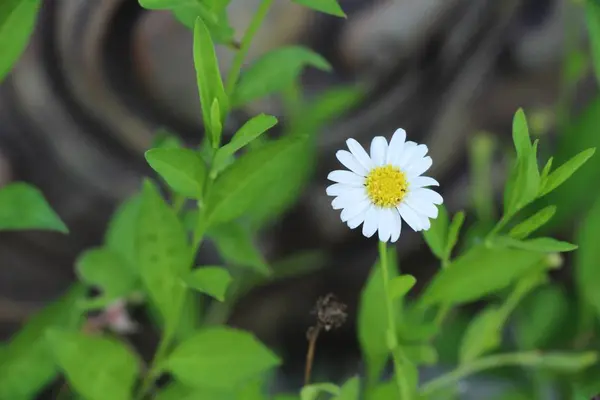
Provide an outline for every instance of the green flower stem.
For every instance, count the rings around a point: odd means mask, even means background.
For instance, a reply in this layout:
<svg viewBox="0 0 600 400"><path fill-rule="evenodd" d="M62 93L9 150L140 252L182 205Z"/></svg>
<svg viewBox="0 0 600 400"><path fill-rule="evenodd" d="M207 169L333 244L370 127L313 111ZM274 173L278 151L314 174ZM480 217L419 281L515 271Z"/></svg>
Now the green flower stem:
<svg viewBox="0 0 600 400"><path fill-rule="evenodd" d="M393 302L390 296L389 283L390 280L387 247L386 243L379 241L380 266L382 273L383 286L386 302L386 309L388 326L386 338L389 350L392 354L394 369L394 374L400 395L403 400L412 400L411 391L405 375L402 371L402 361L395 335L396 331L396 324L394 314Z"/></svg>
<svg viewBox="0 0 600 400"><path fill-rule="evenodd" d="M457 384L461 380L470 375L489 369L510 366L538 366L544 361L544 354L537 351L528 351L526 352L517 352L497 355L481 358L470 363L460 366L454 370L435 379L423 385L420 389L419 393L424 396L430 396L443 389Z"/></svg>
<svg viewBox="0 0 600 400"><path fill-rule="evenodd" d="M262 0L262 1L252 19L242 39L240 47L234 58L226 80L226 92L230 97L232 94L240 74L242 66L248 52L252 40L260 27L268 12L274 0Z"/></svg>

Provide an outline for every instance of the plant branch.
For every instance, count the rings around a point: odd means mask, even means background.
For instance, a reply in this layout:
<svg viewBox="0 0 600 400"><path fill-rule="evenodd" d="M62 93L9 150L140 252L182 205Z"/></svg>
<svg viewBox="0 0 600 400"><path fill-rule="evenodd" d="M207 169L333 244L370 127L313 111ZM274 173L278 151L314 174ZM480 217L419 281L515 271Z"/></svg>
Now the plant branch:
<svg viewBox="0 0 600 400"><path fill-rule="evenodd" d="M226 80L226 91L229 97L232 95L234 89L240 74L243 63L249 50L250 45L255 35L262 24L274 0L262 0L262 1L252 19L241 41L240 48L237 52L234 58Z"/></svg>

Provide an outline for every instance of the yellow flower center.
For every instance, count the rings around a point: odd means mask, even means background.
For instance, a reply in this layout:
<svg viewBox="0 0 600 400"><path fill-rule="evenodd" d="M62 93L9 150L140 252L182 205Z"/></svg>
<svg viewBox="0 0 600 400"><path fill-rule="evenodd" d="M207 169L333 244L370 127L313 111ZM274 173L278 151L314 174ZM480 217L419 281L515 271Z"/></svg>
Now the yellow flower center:
<svg viewBox="0 0 600 400"><path fill-rule="evenodd" d="M400 204L407 192L408 188L408 183L405 174L397 168L391 165L384 166L375 168L367 175L365 184L368 196L375 205L382 207L394 207Z"/></svg>

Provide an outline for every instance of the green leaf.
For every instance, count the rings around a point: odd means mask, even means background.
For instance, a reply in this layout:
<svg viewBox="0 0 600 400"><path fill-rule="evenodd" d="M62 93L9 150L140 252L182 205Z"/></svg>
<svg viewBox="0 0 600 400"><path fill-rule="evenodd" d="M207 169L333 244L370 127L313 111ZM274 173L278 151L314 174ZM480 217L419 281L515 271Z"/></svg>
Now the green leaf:
<svg viewBox="0 0 600 400"><path fill-rule="evenodd" d="M207 234L215 243L222 258L230 264L244 267L248 267L262 275L270 275L271 271L263 256L257 248L251 233L239 223L230 223L213 227Z"/></svg>
<svg viewBox="0 0 600 400"><path fill-rule="evenodd" d="M76 391L87 399L94 400L104 400L108 398L118 400L131 400L131 393L138 375L140 359L119 341L105 337L91 336L78 332L70 332L54 329L46 333L57 362L64 372L69 383Z"/></svg>
<svg viewBox="0 0 600 400"><path fill-rule="evenodd" d="M582 219L581 225L577 233L577 240L580 245L579 251L575 253L575 278L579 292L588 303L593 306L597 316L600 316L600 290L598 290L598 283L600 280L600 268L598 268L598 260L600 260L600 247L597 240L600 236L600 200L597 200L595 204L586 217Z"/></svg>
<svg viewBox="0 0 600 400"><path fill-rule="evenodd" d="M446 303L458 304L473 301L504 288L531 270L543 258L543 254L523 250L497 247L489 248L479 244L453 261L450 266L437 274L426 289L421 298L421 302L425 304Z"/></svg>
<svg viewBox="0 0 600 400"><path fill-rule="evenodd" d="M156 132L151 144L150 149L160 148L182 148L184 145L180 138L176 135L165 129L161 128Z"/></svg>
<svg viewBox="0 0 600 400"><path fill-rule="evenodd" d="M217 97L213 101L211 108L211 121L212 127L211 125L212 141L214 143L220 143L220 139L223 131L223 126L221 122L222 118L220 112L219 103Z"/></svg>
<svg viewBox="0 0 600 400"><path fill-rule="evenodd" d="M444 260L450 260L452 251L458 241L460 231L465 219L465 214L461 211L456 213L453 218L448 230L448 238L446 244Z"/></svg>
<svg viewBox="0 0 600 400"><path fill-rule="evenodd" d="M277 124L277 119L271 115L260 114L247 121L236 133L229 143L218 149L213 162L213 171L220 172L227 164L228 159L236 152Z"/></svg>
<svg viewBox="0 0 600 400"><path fill-rule="evenodd" d="M119 254L128 261L130 268L137 271L138 267L137 260L137 253L135 241L136 235L136 229L141 203L141 195L135 195L123 202L114 213L108 225L104 240L106 247Z"/></svg>
<svg viewBox="0 0 600 400"><path fill-rule="evenodd" d="M513 172L505 189L505 215L513 215L518 211L533 201L538 195L541 182L537 163L537 139L530 152L522 157L517 159Z"/></svg>
<svg viewBox="0 0 600 400"><path fill-rule="evenodd" d="M235 108L274 93L283 91L297 79L305 66L311 66L326 71L330 71L332 67L323 57L307 48L299 46L285 46L269 52L265 54L253 63L241 76L233 95L232 104Z"/></svg>
<svg viewBox="0 0 600 400"><path fill-rule="evenodd" d="M416 279L411 275L400 275L390 280L390 284L389 289L390 293L389 294L392 299L397 299L405 296L416 283Z"/></svg>
<svg viewBox="0 0 600 400"><path fill-rule="evenodd" d="M519 108L515 114L513 119L513 123L512 130L513 140L517 154L517 158L520 159L528 158L531 152L532 148L527 121L525 114L522 108Z"/></svg>
<svg viewBox="0 0 600 400"><path fill-rule="evenodd" d="M541 174L541 188L542 186L542 189L546 182L548 176L551 170L553 163L553 157L550 157L544 167Z"/></svg>
<svg viewBox="0 0 600 400"><path fill-rule="evenodd" d="M178 382L173 382L159 391L154 399L157 400L203 400L207 399L214 400L237 400L234 393L229 390L218 390L207 388L191 388Z"/></svg>
<svg viewBox="0 0 600 400"><path fill-rule="evenodd" d="M554 335L563 330L566 319L570 311L570 304L564 292L556 285L542 287L532 293L523 300L516 312L516 325L515 336L520 348L526 350L533 350L545 347Z"/></svg>
<svg viewBox="0 0 600 400"><path fill-rule="evenodd" d="M515 239L524 239L548 222L554 215L556 211L556 206L547 206L532 216L517 225L510 230L509 235L510 236Z"/></svg>
<svg viewBox="0 0 600 400"><path fill-rule="evenodd" d="M57 231L63 233L68 233L68 229L57 214L51 209L43 195L38 189L26 183L20 182L12 183L0 188L0 230L27 230L29 229ZM5 6L0 6L0 9Z"/></svg>
<svg viewBox="0 0 600 400"><path fill-rule="evenodd" d="M203 266L192 271L186 280L187 284L194 289L211 296L220 301L224 301L226 292L232 280L232 277L226 269L219 267Z"/></svg>
<svg viewBox="0 0 600 400"><path fill-rule="evenodd" d="M232 46L234 43L234 30L229 23L227 13L224 7L217 6L214 2L209 9L209 5L195 0L190 0L172 9L175 18L185 26L191 29L194 28L196 18L201 17L211 34L214 41Z"/></svg>
<svg viewBox="0 0 600 400"><path fill-rule="evenodd" d="M334 16L346 18L346 15L340 6L337 0L292 0L296 3L326 14L329 14Z"/></svg>
<svg viewBox="0 0 600 400"><path fill-rule="evenodd" d="M30 37L34 30L36 19L41 2L40 0L4 0L0 6L0 54L2 54L0 61L0 82L2 82L20 57L29 42Z"/></svg>
<svg viewBox="0 0 600 400"><path fill-rule="evenodd" d="M578 246L567 242L561 241L551 238L546 238L546 237L527 240L518 240L506 237L500 237L496 239L496 243L514 248L544 253L553 252L565 252L572 251L578 248Z"/></svg>
<svg viewBox="0 0 600 400"><path fill-rule="evenodd" d="M470 323L463 337L460 348L459 359L461 363L468 363L476 359L480 356L499 347L501 343L501 329L504 322L504 319L496 306L490 306L477 314Z"/></svg>
<svg viewBox="0 0 600 400"><path fill-rule="evenodd" d="M145 157L148 163L165 181L173 190L187 197L198 199L201 197L203 186L207 172L206 166L198 153L190 149L182 148L160 148L150 150L145 153Z"/></svg>
<svg viewBox="0 0 600 400"><path fill-rule="evenodd" d="M107 305L111 302L120 298L128 296L137 286L138 279L131 267L121 255L105 247L87 250L79 257L76 263L77 272L80 280L90 285L98 287L102 289L102 304Z"/></svg>
<svg viewBox="0 0 600 400"><path fill-rule="evenodd" d="M560 352L540 354L536 358L535 363L529 364L534 367L552 370L567 373L574 373L585 369L593 365L598 361L597 353L589 351L590 352L570 353L558 353Z"/></svg>
<svg viewBox="0 0 600 400"><path fill-rule="evenodd" d="M345 382L342 386L338 395L333 400L359 400L360 394L360 381L358 377L352 377Z"/></svg>
<svg viewBox="0 0 600 400"><path fill-rule="evenodd" d="M320 393L327 393L335 396L340 393L340 388L336 385L332 383L318 383L304 386L301 390L300 395L300 400L318 400Z"/></svg>
<svg viewBox="0 0 600 400"><path fill-rule="evenodd" d="M172 373L178 380L187 385L194 387L222 389L232 389L241 385L251 379L270 369L280 365L280 359L255 338L252 334L227 327L215 327L202 330L175 348L163 366Z"/></svg>
<svg viewBox="0 0 600 400"><path fill-rule="evenodd" d="M182 0L138 0L140 6L146 9L153 10L169 9L175 7L183 2Z"/></svg>
<svg viewBox="0 0 600 400"><path fill-rule="evenodd" d="M195 21L193 50L194 62L205 130L208 132L208 137L211 138L213 148L218 148L220 137L213 129L217 122L222 125L222 120L228 115L229 109L229 102L223 84L215 52L214 44L209 31L206 25L199 16ZM220 121L212 121L212 117L211 108L215 99L218 101Z"/></svg>
<svg viewBox="0 0 600 400"><path fill-rule="evenodd" d="M438 360L438 355L436 349L432 346L428 344L406 344L401 346L403 352L413 365L433 365L437 364Z"/></svg>
<svg viewBox="0 0 600 400"><path fill-rule="evenodd" d="M295 151L303 142L304 138L285 137L278 140L273 141L260 148L256 149L245 154L241 157L216 180L209 195L207 202L206 218L209 225L215 225L230 221L241 216L256 203L265 199L265 192L288 173L293 172L297 161L291 156L295 155Z"/></svg>
<svg viewBox="0 0 600 400"><path fill-rule="evenodd" d="M491 179L492 173L493 157L496 146L496 140L491 134L482 132L476 135L470 142L469 150L470 168L470 174L472 181L471 188L473 203L478 219L485 222L490 222L495 219L494 200L494 192Z"/></svg>
<svg viewBox="0 0 600 400"><path fill-rule="evenodd" d="M153 302L160 311L165 323L165 329L169 335L176 328L175 324L178 318L177 312L182 304L185 288L181 281L181 277L186 275L191 267L191 251L188 246L186 233L176 215L160 196L158 190L151 181L145 180L143 189L140 210L137 223L136 237L139 271L140 276Z"/></svg>
<svg viewBox="0 0 600 400"><path fill-rule="evenodd" d="M590 47L594 69L595 75L598 82L600 82L600 5L595 1L588 0L584 1L586 24L589 34Z"/></svg>
<svg viewBox="0 0 600 400"><path fill-rule="evenodd" d="M445 207L442 205L438 205L439 214L437 218L431 221L431 226L429 230L423 232L424 239L431 250L437 258L442 259L445 257L448 237L449 221L449 217Z"/></svg>
<svg viewBox="0 0 600 400"><path fill-rule="evenodd" d="M86 293L82 285L76 285L60 299L52 303L30 319L22 329L12 337L3 350L0 360L0 399L33 399L42 388L46 386L58 376L58 369L45 336L46 330L52 327L74 329L78 328L81 322L81 310L76 306Z"/></svg>
<svg viewBox="0 0 600 400"><path fill-rule="evenodd" d="M544 183L544 185L540 190L539 197L544 196L554 190L562 184L590 158L595 152L595 147L581 152L562 165L554 171L550 173Z"/></svg>
<svg viewBox="0 0 600 400"><path fill-rule="evenodd" d="M358 311L358 336L361 349L366 365L367 373L367 384L370 385L379 381L381 373L389 357L389 352L386 342L386 333L388 328L386 316L385 312L382 312L382 306L386 302L381 273L381 269L378 262L372 269L366 284L361 293ZM393 280L398 274L396 268L391 268L389 277Z"/></svg>

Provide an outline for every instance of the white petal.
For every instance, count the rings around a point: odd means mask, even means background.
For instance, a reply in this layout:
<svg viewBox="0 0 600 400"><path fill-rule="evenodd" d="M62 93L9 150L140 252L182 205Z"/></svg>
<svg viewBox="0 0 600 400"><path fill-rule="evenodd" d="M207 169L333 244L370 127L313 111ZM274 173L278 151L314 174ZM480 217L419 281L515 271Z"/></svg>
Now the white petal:
<svg viewBox="0 0 600 400"><path fill-rule="evenodd" d="M371 159L364 148L356 140L351 138L346 141L346 143L350 151L354 156L359 163L367 170L373 169L373 163Z"/></svg>
<svg viewBox="0 0 600 400"><path fill-rule="evenodd" d="M426 231L430 229L431 226L430 219L424 216L420 216L421 220L421 229L422 231Z"/></svg>
<svg viewBox="0 0 600 400"><path fill-rule="evenodd" d="M340 216L342 221L345 222L359 215L360 214L364 213L371 204L370 200L364 200L364 201L350 205L349 207L343 209Z"/></svg>
<svg viewBox="0 0 600 400"><path fill-rule="evenodd" d="M394 221L393 224L393 229L391 233L390 241L391 243L395 243L399 238L401 233L402 224L402 220L399 213L396 209L392 209L392 213Z"/></svg>
<svg viewBox="0 0 600 400"><path fill-rule="evenodd" d="M430 189L424 188L420 188L413 191L411 191L411 195L415 197L419 202L430 202L438 205L443 203L443 199L441 195L434 191Z"/></svg>
<svg viewBox="0 0 600 400"><path fill-rule="evenodd" d="M403 161L401 165L398 166L401 168L410 168L412 163L423 158L427 154L428 150L427 145L421 144L411 149L410 153Z"/></svg>
<svg viewBox="0 0 600 400"><path fill-rule="evenodd" d="M386 140L383 136L378 136L372 139L370 150L370 154L371 158L375 166L383 166L386 160L386 157L388 145Z"/></svg>
<svg viewBox="0 0 600 400"><path fill-rule="evenodd" d="M414 231L419 231L421 228L421 224L420 219L416 212L405 203L401 203L397 208L402 218Z"/></svg>
<svg viewBox="0 0 600 400"><path fill-rule="evenodd" d="M354 229L364 222L365 216L366 213L362 213L357 216L347 221L347 224L350 229Z"/></svg>
<svg viewBox="0 0 600 400"><path fill-rule="evenodd" d="M347 168L351 171L361 176L366 176L368 172L366 168L363 167L353 155L349 152L345 150L339 150L336 154L337 159Z"/></svg>
<svg viewBox="0 0 600 400"><path fill-rule="evenodd" d="M363 186L365 178L354 173L350 171L338 170L329 173L327 179L336 182L343 184L352 186L357 187Z"/></svg>
<svg viewBox="0 0 600 400"><path fill-rule="evenodd" d="M398 166L398 167L403 164L406 159L409 158L412 153L412 151L417 145L415 142L411 141L406 141L401 152L394 157L393 158L393 165Z"/></svg>
<svg viewBox="0 0 600 400"><path fill-rule="evenodd" d="M337 183L327 186L326 191L327 195L332 196L338 196L343 194L350 190L354 190L358 187Z"/></svg>
<svg viewBox="0 0 600 400"><path fill-rule="evenodd" d="M376 207L372 205L366 212L363 226L362 231L363 235L368 238L372 237L377 230L378 224L378 211Z"/></svg>
<svg viewBox="0 0 600 400"><path fill-rule="evenodd" d="M378 226L378 232L379 240L383 242L387 242L389 241L395 227L395 221L393 216L392 209L387 208L379 209Z"/></svg>
<svg viewBox="0 0 600 400"><path fill-rule="evenodd" d="M394 158L399 156L402 152L406 138L406 131L400 128L395 131L390 141L386 161L387 164L393 164Z"/></svg>
<svg viewBox="0 0 600 400"><path fill-rule="evenodd" d="M431 157L427 156L416 161L407 167L407 174L411 177L415 177L420 175L427 171L431 167L432 163Z"/></svg>
<svg viewBox="0 0 600 400"><path fill-rule="evenodd" d="M341 209L345 208L350 207L355 204L360 203L367 200L367 195L363 188L354 188L337 197L333 200L331 204L334 209Z"/></svg>
<svg viewBox="0 0 600 400"><path fill-rule="evenodd" d="M419 201L419 197L415 197L413 193L411 193L403 200L413 209L418 213L426 216L430 218L437 218L439 210L432 202L426 201Z"/></svg>
<svg viewBox="0 0 600 400"><path fill-rule="evenodd" d="M410 189L413 189L430 186L439 186L439 183L434 179L430 177L420 176L409 179L409 185Z"/></svg>

